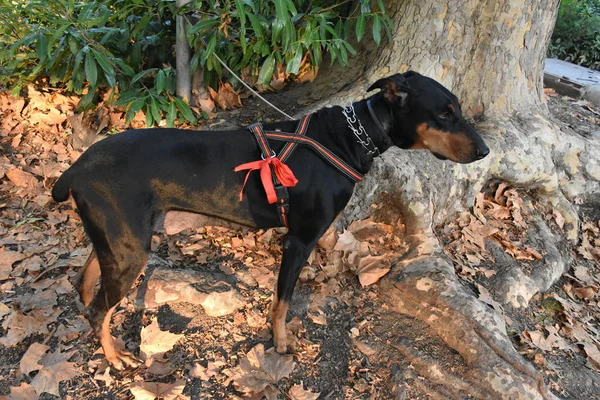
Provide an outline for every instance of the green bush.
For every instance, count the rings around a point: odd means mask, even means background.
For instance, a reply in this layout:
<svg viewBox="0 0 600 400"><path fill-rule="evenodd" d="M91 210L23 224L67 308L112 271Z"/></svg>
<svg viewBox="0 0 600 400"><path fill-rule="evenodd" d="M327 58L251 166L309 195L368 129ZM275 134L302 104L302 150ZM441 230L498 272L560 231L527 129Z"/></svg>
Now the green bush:
<svg viewBox="0 0 600 400"><path fill-rule="evenodd" d="M384 12L382 0L372 9L370 0L361 0L349 9L349 1L311 0L300 1L284 0L195 0L185 9L176 10L174 0L33 0L29 1L7 0L0 4L0 83L10 87L16 95L29 82L51 85L81 95L79 109L93 108L104 94L110 90L109 103L126 108L128 123L140 109L145 113L147 126L156 125L163 117L171 127L176 120L196 122L196 116L185 102L175 97L174 43L175 39L175 17L178 12L186 16L189 42L195 50L191 67L203 66L205 83L217 88L218 81L226 78L215 56L220 56L237 74L244 70L256 75L260 84L268 84L277 65L284 65L288 74L297 74L302 61L309 57L312 66L320 66L325 52L330 52L331 60L345 66L355 51L347 40L352 34L360 41L365 34L367 21L372 21L372 38L379 45L386 30L388 34L391 22Z"/></svg>
<svg viewBox="0 0 600 400"><path fill-rule="evenodd" d="M549 47L548 52L549 56L561 59L598 70L600 70L600 0L563 0L560 5L555 28Z"/></svg>

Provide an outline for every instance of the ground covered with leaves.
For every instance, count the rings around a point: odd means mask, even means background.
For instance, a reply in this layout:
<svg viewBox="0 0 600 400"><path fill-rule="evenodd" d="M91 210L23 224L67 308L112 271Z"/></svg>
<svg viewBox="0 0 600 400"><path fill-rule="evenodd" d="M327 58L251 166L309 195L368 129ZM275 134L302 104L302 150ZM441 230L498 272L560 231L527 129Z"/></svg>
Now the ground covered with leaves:
<svg viewBox="0 0 600 400"><path fill-rule="evenodd" d="M70 282L92 251L77 216L68 203L55 204L48 193L56 179L98 135L117 132L125 127L123 110L101 106L94 114L72 115L77 100L55 92L44 92L29 88L28 98L14 98L5 93L0 95L0 380L0 395L12 399L65 398L202 399L263 398L306 399L429 398L420 380L411 378L411 364L423 361L408 355L445 351L433 338L424 338L419 348L402 349L402 331L427 331L415 319L405 318L392 320L379 300L377 282L407 250L402 218L374 205L373 219L355 222L340 232L330 228L302 272L288 319L289 336L295 345L295 354L283 356L273 351L268 309L281 255L279 239L283 230L256 231L194 226L193 220L155 235L149 268L113 316L113 334L145 362L134 371L119 372L109 369L85 318L81 316L82 306ZM591 210L583 226L582 239L573 258L582 261L549 292L537 296L526 311L505 310L486 289L503 257L518 259L534 268L536 260L545 257L535 247L535 238L528 237L528 208L534 202L519 190L499 183L486 187L478 197L472 210L437 230L466 285L479 293L480 299L504 315L515 346L545 374L554 391L568 398L594 398L568 377L573 365L588 370L590 393L600 393L594 385L600 368L600 296L600 213ZM600 135L598 108L549 93L550 108L560 121L583 135ZM565 219L550 209L546 215L560 228ZM447 353L448 366L451 370L456 354ZM144 119L140 115L132 124L142 126Z"/></svg>

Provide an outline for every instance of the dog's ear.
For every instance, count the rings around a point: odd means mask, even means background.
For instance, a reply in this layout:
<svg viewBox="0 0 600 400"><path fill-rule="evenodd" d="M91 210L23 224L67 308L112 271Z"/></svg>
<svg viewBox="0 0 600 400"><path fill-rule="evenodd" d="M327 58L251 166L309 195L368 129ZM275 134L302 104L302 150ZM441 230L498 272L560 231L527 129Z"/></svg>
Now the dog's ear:
<svg viewBox="0 0 600 400"><path fill-rule="evenodd" d="M397 75L393 77L383 78L378 80L369 87L366 91L371 91L375 89L381 89L385 99L390 103L400 101L402 106L404 106L408 97L408 85L405 78L401 75Z"/></svg>

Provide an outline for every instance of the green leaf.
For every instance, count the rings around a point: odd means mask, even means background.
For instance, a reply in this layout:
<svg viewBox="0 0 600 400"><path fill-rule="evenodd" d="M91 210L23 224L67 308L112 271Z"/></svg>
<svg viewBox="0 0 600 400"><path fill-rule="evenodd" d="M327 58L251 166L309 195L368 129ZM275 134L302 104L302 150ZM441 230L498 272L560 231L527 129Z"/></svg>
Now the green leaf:
<svg viewBox="0 0 600 400"><path fill-rule="evenodd" d="M246 21L246 16L243 2L240 0L235 0L236 6L237 15L238 15L241 24L244 25Z"/></svg>
<svg viewBox="0 0 600 400"><path fill-rule="evenodd" d="M136 74L133 68L127 64L121 59L117 58L114 59L115 64L119 67L124 74L130 77L132 77Z"/></svg>
<svg viewBox="0 0 600 400"><path fill-rule="evenodd" d="M287 74L297 74L299 70L301 64L303 53L302 48L299 44L294 47L296 48L295 53L293 58L287 62L286 71Z"/></svg>
<svg viewBox="0 0 600 400"><path fill-rule="evenodd" d="M112 64L105 54L99 51L94 48L90 48L94 54L96 60L102 69L105 73L111 75L115 76L115 72L114 68Z"/></svg>
<svg viewBox="0 0 600 400"><path fill-rule="evenodd" d="M140 98L142 94L141 90L137 89L133 90L129 90L121 94L117 100L115 101L114 106L125 106L134 101L135 100L136 101L140 100ZM143 98L145 102L145 95ZM141 105L140 108L141 110Z"/></svg>
<svg viewBox="0 0 600 400"><path fill-rule="evenodd" d="M48 55L48 41L46 37L43 33L39 32L36 44L36 54L37 56L40 60L40 62L44 62L47 59Z"/></svg>
<svg viewBox="0 0 600 400"><path fill-rule="evenodd" d="M144 98L139 98L134 101L131 104L128 109L126 115L126 124L128 124L132 121L135 116L142 108L145 104L146 97L142 97Z"/></svg>
<svg viewBox="0 0 600 400"><path fill-rule="evenodd" d="M283 24L289 17L287 3L287 1L283 0L274 0L276 12L276 18L280 20Z"/></svg>
<svg viewBox="0 0 600 400"><path fill-rule="evenodd" d="M196 119L191 109L188 104L186 104L183 100L179 98L175 98L175 100L177 107L182 114L188 121L192 123L196 123Z"/></svg>
<svg viewBox="0 0 600 400"><path fill-rule="evenodd" d="M366 22L366 18L364 15L360 15L357 20L356 27L356 33L357 41L360 42L364 35L365 31Z"/></svg>
<svg viewBox="0 0 600 400"><path fill-rule="evenodd" d="M158 70L158 68L151 68L146 70L145 70L138 73L132 78L131 83L135 83L136 82L145 76L149 74Z"/></svg>
<svg viewBox="0 0 600 400"><path fill-rule="evenodd" d="M202 55L202 59L205 61L209 59L212 54L213 54L216 47L217 37L215 33L209 40L205 50L203 51Z"/></svg>
<svg viewBox="0 0 600 400"><path fill-rule="evenodd" d="M175 102L170 102L166 119L167 126L170 127L174 127L174 123L177 116L177 111L176 107Z"/></svg>
<svg viewBox="0 0 600 400"><path fill-rule="evenodd" d="M145 117L146 127L151 127L154 125L153 121L153 117L148 105L146 105L145 110Z"/></svg>
<svg viewBox="0 0 600 400"><path fill-rule="evenodd" d="M315 66L319 66L321 64L322 60L322 47L319 45L315 45L312 52L312 56L313 62Z"/></svg>
<svg viewBox="0 0 600 400"><path fill-rule="evenodd" d="M166 75L164 71L165 70L159 70L155 78L155 88L158 94L159 94L164 90L166 79Z"/></svg>
<svg viewBox="0 0 600 400"><path fill-rule="evenodd" d="M190 62L190 71L193 75L197 69L198 65L199 65L200 57L198 52L194 52L194 53Z"/></svg>
<svg viewBox="0 0 600 400"><path fill-rule="evenodd" d="M95 88L97 83L97 67L92 52L88 51L85 57L85 63L84 68L86 77L91 87Z"/></svg>
<svg viewBox="0 0 600 400"><path fill-rule="evenodd" d="M271 80L274 71L275 65L275 58L273 54L270 54L264 62L259 72L258 83L263 85L268 86Z"/></svg>
<svg viewBox="0 0 600 400"><path fill-rule="evenodd" d="M21 85L15 85L11 90L11 95L14 97L20 97L20 94L22 87Z"/></svg>
<svg viewBox="0 0 600 400"><path fill-rule="evenodd" d="M340 61L342 66L345 67L349 65L347 51L345 47L344 46L340 46L339 49Z"/></svg>
<svg viewBox="0 0 600 400"><path fill-rule="evenodd" d="M96 93L94 89L91 86L89 89L88 87L88 92L80 99L77 106L79 110L84 110L89 109L91 105Z"/></svg>
<svg viewBox="0 0 600 400"><path fill-rule="evenodd" d="M373 38L378 47L379 46L381 41L381 32L382 26L380 18L376 15L373 16L373 21L372 32Z"/></svg>
<svg viewBox="0 0 600 400"><path fill-rule="evenodd" d="M73 54L77 54L80 50L80 46L78 41L71 35L69 35L67 39L67 43L69 48L72 53Z"/></svg>
<svg viewBox="0 0 600 400"><path fill-rule="evenodd" d="M345 41L342 42L346 48L353 56L357 54L357 52L349 42Z"/></svg>
<svg viewBox="0 0 600 400"><path fill-rule="evenodd" d="M65 20L65 24L64 24L57 29L56 30L51 37L50 41L49 43L50 47L59 39L70 26L70 22ZM57 25L58 24L62 21L58 20L60 21L56 21ZM68 35L69 34L65 35L68 36Z"/></svg>
<svg viewBox="0 0 600 400"><path fill-rule="evenodd" d="M220 24L220 20L211 19L213 20L202 20L197 23L193 26L192 26L190 30L190 34L196 34L203 31L208 31L217 26Z"/></svg>
<svg viewBox="0 0 600 400"><path fill-rule="evenodd" d="M150 110L152 114L154 121L156 121L156 124L160 124L162 117L160 109L158 103L154 97L152 97L151 100L151 105Z"/></svg>
<svg viewBox="0 0 600 400"><path fill-rule="evenodd" d="M258 17L253 14L249 13L247 13L247 15L251 23L252 28L257 38L261 38L264 37L264 33Z"/></svg>

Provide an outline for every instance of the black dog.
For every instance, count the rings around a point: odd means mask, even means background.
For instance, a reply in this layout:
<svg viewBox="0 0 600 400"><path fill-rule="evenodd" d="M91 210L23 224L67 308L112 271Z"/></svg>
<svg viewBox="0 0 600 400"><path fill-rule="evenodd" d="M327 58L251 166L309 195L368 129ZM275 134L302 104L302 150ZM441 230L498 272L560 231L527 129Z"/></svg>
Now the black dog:
<svg viewBox="0 0 600 400"><path fill-rule="evenodd" d="M237 165L260 159L260 153L256 139L245 129L223 132L170 129L147 129L128 131L108 138L90 147L56 182L52 194L55 201L65 201L71 194L95 250L78 275L75 285L86 308L87 317L101 343L107 360L116 369L139 364L133 355L116 349L109 327L112 311L126 294L145 266L149 254L154 222L160 214L173 209L192 212L251 227L264 228L282 226L276 206L268 203L258 172L252 173L245 187L243 200L238 199L246 174L232 171ZM306 133L362 175L368 172L376 155L394 145L404 149L429 149L436 157L462 163L469 163L487 156L489 150L480 136L463 118L456 96L434 80L412 71L379 80L368 89L382 89L369 99L354 103L355 115L345 116L341 107L325 108L313 114ZM354 183L307 147L299 146L287 163L299 181L289 189L288 233L283 240L283 258L271 309L274 337L278 352L287 352L285 320L296 281L313 247L352 196ZM270 131L294 132L296 122L281 122L264 126ZM365 133L360 142L353 133L362 123ZM283 146L282 142L272 142L272 149L277 153ZM95 286L101 275L101 285L95 294Z"/></svg>

